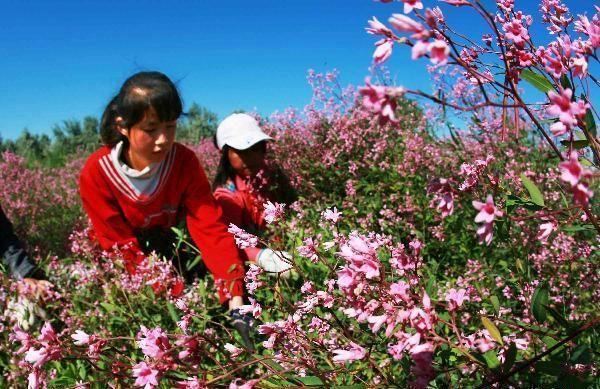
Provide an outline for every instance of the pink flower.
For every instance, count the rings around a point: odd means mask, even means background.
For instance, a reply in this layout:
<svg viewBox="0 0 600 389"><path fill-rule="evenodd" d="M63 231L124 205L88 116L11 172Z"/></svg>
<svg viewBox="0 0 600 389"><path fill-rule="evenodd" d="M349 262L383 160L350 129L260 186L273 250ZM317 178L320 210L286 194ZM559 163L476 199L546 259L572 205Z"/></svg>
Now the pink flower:
<svg viewBox="0 0 600 389"><path fill-rule="evenodd" d="M333 350L332 352L337 355L332 358L335 363L343 363L356 360L359 360L365 357L366 353L366 350L357 344L351 341L350 345L350 349L346 350L340 349Z"/></svg>
<svg viewBox="0 0 600 389"><path fill-rule="evenodd" d="M389 23L397 30L401 32L411 32L414 34L410 36L415 39L424 39L429 37L429 33L422 24L402 14L393 14L391 18L389 19Z"/></svg>
<svg viewBox="0 0 600 389"><path fill-rule="evenodd" d="M466 0L438 0L454 6L461 6L470 5L470 2Z"/></svg>
<svg viewBox="0 0 600 389"><path fill-rule="evenodd" d="M446 42L442 40L436 39L434 42L429 44L428 49L430 53L430 59L433 64L445 65L447 62L450 51L450 48Z"/></svg>
<svg viewBox="0 0 600 389"><path fill-rule="evenodd" d="M461 289L457 290L453 288L448 291L445 298L448 303L448 310L453 311L457 309L462 305L464 301L468 301L469 297L466 293L466 289Z"/></svg>
<svg viewBox="0 0 600 389"><path fill-rule="evenodd" d="M513 19L503 24L503 29L506 33L505 34L506 38L513 41L517 47L524 47L524 42L530 38L527 30L523 25L521 20Z"/></svg>
<svg viewBox="0 0 600 389"><path fill-rule="evenodd" d="M238 378L237 378L229 384L229 389L251 389L261 380L257 379L249 380L245 382Z"/></svg>
<svg viewBox="0 0 600 389"><path fill-rule="evenodd" d="M250 297L249 299L251 304L245 305L243 305L239 307L239 311L241 314L252 313L254 317L255 318L259 318L262 313L262 307L256 301L256 300Z"/></svg>
<svg viewBox="0 0 600 389"><path fill-rule="evenodd" d="M159 373L159 371L151 368L146 362L141 362L133 366L133 377L136 377L135 386L144 386L144 389L150 389L158 385L157 377Z"/></svg>
<svg viewBox="0 0 600 389"><path fill-rule="evenodd" d="M369 21L368 20L369 27L366 28L367 33L374 35L382 35L389 38L393 37L393 33L392 32L388 27L383 24L375 17L373 17L373 19Z"/></svg>
<svg viewBox="0 0 600 389"><path fill-rule="evenodd" d="M562 122L558 121L550 126L550 130L554 136L559 136L563 135L568 132L568 128Z"/></svg>
<svg viewBox="0 0 600 389"><path fill-rule="evenodd" d="M338 211L336 207L331 208L333 209L326 209L322 214L323 219L324 219L333 223L333 224L337 224L341 217L342 213Z"/></svg>
<svg viewBox="0 0 600 389"><path fill-rule="evenodd" d="M559 167L561 174L560 179L574 187L582 180L592 175L591 171L584 169L581 165L578 160L578 156L577 152L573 151L569 156L569 160L559 163Z"/></svg>
<svg viewBox="0 0 600 389"><path fill-rule="evenodd" d="M493 235L493 222L495 218L503 216L503 212L498 209L494 204L493 197L489 194L485 203L474 201L472 203L476 210L480 211L475 219L475 223L484 223L477 229L477 233L480 243L484 242L488 245L491 243Z"/></svg>
<svg viewBox="0 0 600 389"><path fill-rule="evenodd" d="M237 347L229 343L226 343L224 346L225 349L230 353L233 358L235 358L240 355L243 351L243 349Z"/></svg>
<svg viewBox="0 0 600 389"><path fill-rule="evenodd" d="M303 246L298 246L297 250L300 255L309 259L314 263L318 262L319 257L318 253L316 249L316 244L312 237L308 237L303 240Z"/></svg>
<svg viewBox="0 0 600 389"><path fill-rule="evenodd" d="M559 94L553 91L549 91L548 95L551 103L547 109L548 114L553 115L558 115L560 121L569 128L577 124L577 117L582 117L585 115L587 104L580 104L571 101L572 94L572 90L568 88L564 89L560 88Z"/></svg>
<svg viewBox="0 0 600 389"><path fill-rule="evenodd" d="M423 9L423 5L421 1L419 0L401 0L404 4L404 8L403 10L405 14L406 14L410 13L413 9Z"/></svg>
<svg viewBox="0 0 600 389"><path fill-rule="evenodd" d="M363 97L363 106L379 116L380 122L383 124L389 121L392 122L396 122L395 111L397 104L397 98L403 95L405 91L402 87L395 88L372 85L368 76L365 81L366 85L363 87L359 88L359 92Z"/></svg>
<svg viewBox="0 0 600 389"><path fill-rule="evenodd" d="M153 358L161 358L167 350L168 351L171 347L169 341L165 332L159 327L149 330L145 326L141 326L140 332L138 334L138 346L146 356Z"/></svg>
<svg viewBox="0 0 600 389"><path fill-rule="evenodd" d="M50 323L46 321L40 331L40 335L38 338L39 341L45 342L54 343L58 342L58 339Z"/></svg>
<svg viewBox="0 0 600 389"><path fill-rule="evenodd" d="M577 76L581 78L585 77L587 75L588 63L585 57L581 56L578 56L578 57L570 59L570 64L571 68L573 71L573 76Z"/></svg>
<svg viewBox="0 0 600 389"><path fill-rule="evenodd" d="M41 366L49 360L47 349L44 347L39 348L41 349L36 349L31 347L25 355L24 360L30 363L35 367Z"/></svg>
<svg viewBox="0 0 600 389"><path fill-rule="evenodd" d="M76 330L75 332L71 337L74 341L74 345L80 346L88 344L90 339L90 336L83 331L81 330Z"/></svg>
<svg viewBox="0 0 600 389"><path fill-rule="evenodd" d="M258 243L258 238L251 234L236 226L235 224L231 223L228 228L228 232L234 235L236 244L239 248L243 249L251 247L256 247Z"/></svg>
<svg viewBox="0 0 600 389"><path fill-rule="evenodd" d="M384 62L391 56L394 42L392 39L387 38L379 40L375 44L376 48L373 54L373 57L375 64L380 64Z"/></svg>
<svg viewBox="0 0 600 389"><path fill-rule="evenodd" d="M414 43L414 44L411 50L411 59L415 60L425 55L429 50L429 42L421 41L423 40L419 40Z"/></svg>
<svg viewBox="0 0 600 389"><path fill-rule="evenodd" d="M548 222L540 224L537 239L543 242L545 242L551 233L557 229L557 225L555 221L548 221Z"/></svg>
<svg viewBox="0 0 600 389"><path fill-rule="evenodd" d="M475 220L476 223L491 223L494 221L495 217L499 217L503 216L503 212L501 211L495 206L492 195L488 195L485 203L477 201L471 202L476 210L480 211L476 217Z"/></svg>
<svg viewBox="0 0 600 389"><path fill-rule="evenodd" d="M589 204L589 200L593 197L593 193L588 187L587 183L580 182L574 187L572 189L574 197L574 201L578 204L585 207Z"/></svg>
<svg viewBox="0 0 600 389"><path fill-rule="evenodd" d="M283 217L284 213L285 204L279 203L273 203L269 201L263 205L264 209L264 218L267 223L271 224L277 221Z"/></svg>

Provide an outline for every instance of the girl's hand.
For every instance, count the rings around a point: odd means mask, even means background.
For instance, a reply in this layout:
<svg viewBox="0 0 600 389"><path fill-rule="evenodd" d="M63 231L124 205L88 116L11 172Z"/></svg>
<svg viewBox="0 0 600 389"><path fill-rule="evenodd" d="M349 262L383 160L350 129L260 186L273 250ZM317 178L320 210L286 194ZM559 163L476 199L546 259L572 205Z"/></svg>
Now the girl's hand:
<svg viewBox="0 0 600 389"><path fill-rule="evenodd" d="M290 275L293 267L292 264L292 258L291 254L285 251L276 251L268 249L261 250L256 259L256 264L267 272L280 274L284 278L288 278Z"/></svg>
<svg viewBox="0 0 600 389"><path fill-rule="evenodd" d="M49 281L30 278L24 278L18 285L18 293L34 300L43 300L53 286Z"/></svg>

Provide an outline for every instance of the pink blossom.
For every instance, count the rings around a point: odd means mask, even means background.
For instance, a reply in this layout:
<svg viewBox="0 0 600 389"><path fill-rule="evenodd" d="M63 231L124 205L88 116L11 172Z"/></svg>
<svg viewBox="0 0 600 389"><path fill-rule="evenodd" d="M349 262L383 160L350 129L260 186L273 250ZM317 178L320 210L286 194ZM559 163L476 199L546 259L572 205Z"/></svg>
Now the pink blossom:
<svg viewBox="0 0 600 389"><path fill-rule="evenodd" d="M375 43L376 48L373 54L373 57L375 64L380 64L384 62L392 55L392 51L394 43L393 39L381 39Z"/></svg>
<svg viewBox="0 0 600 389"><path fill-rule="evenodd" d="M269 201L263 205L264 209L264 218L267 224L271 224L277 221L283 217L284 213L285 204L279 203L273 203Z"/></svg>
<svg viewBox="0 0 600 389"><path fill-rule="evenodd" d="M577 124L577 117L581 117L585 114L587 106L585 103L583 105L571 101L572 94L572 90L568 88L564 89L561 88L558 93L549 90L548 95L550 100L550 104L547 109L548 114L553 115L558 115L561 122L569 128Z"/></svg>
<svg viewBox="0 0 600 389"><path fill-rule="evenodd" d="M235 358L240 355L243 351L244 350L240 348L235 346L230 343L226 343L224 346L225 349L230 353L233 358Z"/></svg>
<svg viewBox="0 0 600 389"><path fill-rule="evenodd" d="M415 60L425 55L429 51L429 47L430 43L421 40L417 40L414 44L411 50L411 59Z"/></svg>
<svg viewBox="0 0 600 389"><path fill-rule="evenodd" d="M466 293L466 289L461 289L457 290L453 288L448 291L445 298L448 303L448 310L453 311L457 309L462 305L464 301L468 301L469 297Z"/></svg>
<svg viewBox="0 0 600 389"><path fill-rule="evenodd" d="M590 200L593 196L593 192L588 188L588 184L583 182L579 182L576 186L572 188L575 203L579 204L584 207L588 205Z"/></svg>
<svg viewBox="0 0 600 389"><path fill-rule="evenodd" d="M346 350L342 349L338 349L331 351L337 355L332 358L335 363L343 363L361 359L365 357L366 351L364 348L353 342L350 342L350 349Z"/></svg>
<svg viewBox="0 0 600 389"><path fill-rule="evenodd" d="M503 212L501 211L495 206L492 195L488 195L485 203L477 201L472 201L473 205L476 210L480 211L476 217L475 220L476 223L491 223L494 221L495 217L499 217L503 216Z"/></svg>
<svg viewBox="0 0 600 389"><path fill-rule="evenodd" d="M470 1L466 0L438 0L454 6L461 6L470 5Z"/></svg>
<svg viewBox="0 0 600 389"><path fill-rule="evenodd" d="M373 17L372 20L368 20L369 27L366 28L367 33L374 35L382 35L389 38L393 37L393 33L392 32L388 27L383 24L375 17Z"/></svg>
<svg viewBox="0 0 600 389"><path fill-rule="evenodd" d="M48 353L46 348L42 347L38 349L31 347L25 355L24 360L30 363L35 367L39 367L46 363L49 359Z"/></svg>
<svg viewBox="0 0 600 389"><path fill-rule="evenodd" d="M88 344L90 340L90 336L88 334L81 330L76 330L74 334L70 336L74 341L74 345L80 346Z"/></svg>
<svg viewBox="0 0 600 389"><path fill-rule="evenodd" d="M582 180L592 175L591 171L584 169L581 165L578 160L578 153L574 151L569 154L569 159L558 164L561 174L560 179L574 187Z"/></svg>
<svg viewBox="0 0 600 389"><path fill-rule="evenodd" d="M517 47L524 47L524 42L530 38L527 30L523 25L521 20L513 19L503 24L503 29L505 33L506 38L513 41Z"/></svg>
<svg viewBox="0 0 600 389"><path fill-rule="evenodd" d="M557 229L557 225L555 221L549 221L544 223L540 224L537 239L543 242L545 242L551 233Z"/></svg>
<svg viewBox="0 0 600 389"><path fill-rule="evenodd" d="M403 10L405 14L411 13L413 9L423 9L423 5L421 1L419 0L401 0L404 4L404 8Z"/></svg>
<svg viewBox="0 0 600 389"><path fill-rule="evenodd" d="M472 203L476 210L480 211L475 219L475 223L483 223L477 230L477 234L481 243L485 242L488 246L491 243L493 234L493 222L495 218L503 216L503 212L498 209L494 204L493 197L489 194L485 203L474 201Z"/></svg>
<svg viewBox="0 0 600 389"><path fill-rule="evenodd" d="M581 78L585 77L587 75L588 63L585 57L581 56L578 56L578 57L570 59L570 64L571 68L573 71L573 76L577 76Z"/></svg>
<svg viewBox="0 0 600 389"><path fill-rule="evenodd" d="M410 36L415 39L424 39L428 37L429 33L422 24L402 14L393 14L389 21L389 22L394 28L400 32L411 32L414 34Z"/></svg>
<svg viewBox="0 0 600 389"><path fill-rule="evenodd" d="M58 339L50 323L46 321L40 331L40 335L38 338L38 340L43 342L54 343L58 342Z"/></svg>
<svg viewBox="0 0 600 389"><path fill-rule="evenodd" d="M158 385L157 376L158 378L159 371L152 368L145 362L141 362L135 365L134 365L132 369L133 373L133 377L136 377L135 386L144 386L144 389L150 389Z"/></svg>
<svg viewBox="0 0 600 389"><path fill-rule="evenodd" d="M236 226L235 224L231 223L228 228L228 232L234 235L236 244L239 248L243 249L251 247L256 247L258 243L258 238L255 236Z"/></svg>
<svg viewBox="0 0 600 389"><path fill-rule="evenodd" d="M562 122L558 121L550 126L550 130L554 136L559 136L563 135L568 132L568 127L563 124Z"/></svg>
<svg viewBox="0 0 600 389"><path fill-rule="evenodd" d="M161 358L171 347L169 341L165 332L159 327L149 330L145 326L141 326L140 332L138 334L138 346L146 356L154 358Z"/></svg>
<svg viewBox="0 0 600 389"><path fill-rule="evenodd" d="M303 246L299 246L297 249L298 253L302 256L310 259L314 263L318 262L319 257L318 253L316 249L316 245L312 237L308 237L303 240Z"/></svg>
<svg viewBox="0 0 600 389"><path fill-rule="evenodd" d="M241 314L252 313L254 317L255 318L259 318L262 313L262 307L256 301L256 300L250 297L249 299L251 303L247 305L243 305L239 307L239 311Z"/></svg>
<svg viewBox="0 0 600 389"><path fill-rule="evenodd" d="M442 40L436 39L434 42L429 44L428 49L430 53L430 59L433 64L443 65L447 63L450 50L449 46L446 42Z"/></svg>
<svg viewBox="0 0 600 389"><path fill-rule="evenodd" d="M332 222L333 224L337 224L341 217L342 213L338 211L336 207L331 208L333 209L327 209L323 211L322 216L324 220Z"/></svg>
<svg viewBox="0 0 600 389"><path fill-rule="evenodd" d="M381 123L392 122L396 122L395 111L397 104L397 98L403 95L405 91L402 87L395 88L372 85L368 76L365 81L366 85L363 87L359 88L359 92L363 97L363 106L379 116Z"/></svg>

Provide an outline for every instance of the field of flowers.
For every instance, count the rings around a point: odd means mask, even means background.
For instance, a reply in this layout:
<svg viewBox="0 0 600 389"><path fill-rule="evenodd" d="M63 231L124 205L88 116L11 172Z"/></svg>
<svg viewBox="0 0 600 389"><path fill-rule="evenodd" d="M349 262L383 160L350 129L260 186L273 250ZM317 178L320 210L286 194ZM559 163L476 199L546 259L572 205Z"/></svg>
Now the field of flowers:
<svg viewBox="0 0 600 389"><path fill-rule="evenodd" d="M271 207L269 233L256 237L236 230L236 240L241 247L260 243L293 253L294 276L278 278L250 265L245 278L249 301L244 308L255 316L254 351L244 349L214 294L210 276L175 291L179 277L165 260L150 256L134 277L124 272L121 254L101 252L90 239L77 194L76 181L83 159L57 169L29 169L22 158L6 153L0 157L0 197L19 234L34 248L54 287L36 311L17 322L18 283L0 275L0 387L182 387L264 388L285 386L536 387L584 388L600 386L599 363L600 208L597 201L600 142L596 128L597 114L590 95L600 84L590 71L598 64L597 49L600 45L600 8L589 6L593 16L573 15L559 0L542 0L538 18L548 28L547 45L537 45L529 30L533 17L517 10L512 0L499 0L491 11L475 0L443 0L435 4L456 7L489 23L489 34L469 38L453 28L439 7L428 8L418 0L404 0L381 5L390 9L389 26L373 17L366 31L377 38L373 59L377 66L409 47L413 59L424 57L432 76L434 93L394 86L384 76L368 78L360 88L341 87L336 73L309 73L308 80L314 90L313 102L302 110L291 109L262 119L263 127L279 141L270 146L271 159L288 173L301 198L289 207ZM193 146L209 175L213 175L219 157L209 138ZM182 245L189 241L184 229L180 231Z"/></svg>

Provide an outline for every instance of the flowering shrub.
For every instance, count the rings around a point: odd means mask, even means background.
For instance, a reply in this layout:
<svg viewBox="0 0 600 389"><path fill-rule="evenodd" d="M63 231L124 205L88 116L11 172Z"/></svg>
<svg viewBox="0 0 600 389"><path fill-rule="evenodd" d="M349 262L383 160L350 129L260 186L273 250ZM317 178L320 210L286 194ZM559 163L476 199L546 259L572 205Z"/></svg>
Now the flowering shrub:
<svg viewBox="0 0 600 389"><path fill-rule="evenodd" d="M269 146L273 162L283 167L302 196L288 208L276 203L265 203L270 235L257 237L231 224L230 229L240 247L267 246L292 253L294 272L287 278L250 265L246 274L247 304L241 309L255 319L254 351L247 350L225 321L226 316L217 303L211 279L203 279L184 289L179 276L166 261L151 255L133 277L124 272L121 255L100 252L82 231L71 234L71 254L47 265L55 290L45 299L46 321L25 331L8 308L16 297L17 285L2 277L3 338L0 360L6 385L91 387L113 385L144 387L199 387L219 385L238 387L365 385L428 387L590 387L597 384L599 249L598 207L594 195L598 190L598 144L590 88L598 81L588 72L600 41L600 15L572 17L563 3L551 0L541 2L542 20L555 39L544 47L534 45L529 29L533 18L515 9L513 1L499 0L495 16L474 0L444 0L484 18L492 30L479 44L449 26L440 8L429 9L419 0L403 0L403 13L392 13L388 26L374 18L366 32L379 36L373 57L376 63L385 62L396 45L410 45L413 59L429 57L436 95L369 79L363 88L340 88L336 74L308 74L315 91L314 101L301 113L290 109L263 121L264 128L279 141ZM206 141L196 149L209 171L217 164L219 155ZM545 92L543 103L526 102L522 80ZM465 127L458 131L445 114L456 110ZM446 125L448 136L440 136L440 124ZM423 105L407 99L410 95L424 100Z"/></svg>

